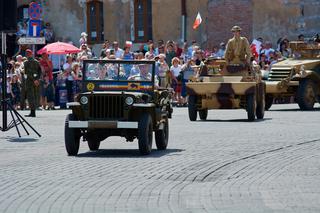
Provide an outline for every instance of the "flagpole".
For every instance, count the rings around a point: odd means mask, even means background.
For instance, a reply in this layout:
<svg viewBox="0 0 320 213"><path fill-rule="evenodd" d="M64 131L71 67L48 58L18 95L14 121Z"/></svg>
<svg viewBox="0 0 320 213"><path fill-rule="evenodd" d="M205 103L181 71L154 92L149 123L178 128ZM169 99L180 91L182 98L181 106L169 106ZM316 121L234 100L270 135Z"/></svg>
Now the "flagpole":
<svg viewBox="0 0 320 213"><path fill-rule="evenodd" d="M202 50L202 24L199 25L198 35L199 45Z"/></svg>

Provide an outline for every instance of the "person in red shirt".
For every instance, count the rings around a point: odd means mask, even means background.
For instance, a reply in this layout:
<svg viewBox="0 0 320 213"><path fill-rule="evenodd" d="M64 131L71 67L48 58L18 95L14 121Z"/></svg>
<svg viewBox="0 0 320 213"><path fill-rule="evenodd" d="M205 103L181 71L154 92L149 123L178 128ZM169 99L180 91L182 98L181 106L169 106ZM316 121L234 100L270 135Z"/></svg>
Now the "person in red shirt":
<svg viewBox="0 0 320 213"><path fill-rule="evenodd" d="M41 94L40 99L40 103L44 110L47 106L46 93L46 89L45 85L48 83L52 83L53 85L53 66L52 62L49 58L47 53L43 53L39 62L40 63L41 71L42 71L40 79L41 83L40 94ZM46 82L46 79L49 80L49 82ZM52 106L52 103L49 104Z"/></svg>
<svg viewBox="0 0 320 213"><path fill-rule="evenodd" d="M180 46L179 42L174 43L175 45L174 49L175 47L176 57L180 58L181 55L183 51L181 47Z"/></svg>

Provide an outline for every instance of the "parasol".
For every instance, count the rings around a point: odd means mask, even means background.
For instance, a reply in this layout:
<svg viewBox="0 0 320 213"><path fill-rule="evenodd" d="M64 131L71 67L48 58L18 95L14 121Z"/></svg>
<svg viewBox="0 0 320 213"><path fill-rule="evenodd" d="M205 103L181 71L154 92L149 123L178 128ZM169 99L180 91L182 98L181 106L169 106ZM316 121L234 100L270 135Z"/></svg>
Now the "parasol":
<svg viewBox="0 0 320 213"><path fill-rule="evenodd" d="M51 54L55 54L59 55L66 54L77 53L81 51L80 49L76 47L71 44L62 42L57 42L49 44L48 44L38 51L36 52L40 55L44 53Z"/></svg>
<svg viewBox="0 0 320 213"><path fill-rule="evenodd" d="M59 64L61 63L60 60L60 55L70 54L75 53L77 53L81 51L80 49L76 47L71 44L62 42L54 42L56 43L51 43L45 46L36 53L40 55L46 53L49 55L59 55ZM60 67L59 65L59 71L57 72L61 72Z"/></svg>

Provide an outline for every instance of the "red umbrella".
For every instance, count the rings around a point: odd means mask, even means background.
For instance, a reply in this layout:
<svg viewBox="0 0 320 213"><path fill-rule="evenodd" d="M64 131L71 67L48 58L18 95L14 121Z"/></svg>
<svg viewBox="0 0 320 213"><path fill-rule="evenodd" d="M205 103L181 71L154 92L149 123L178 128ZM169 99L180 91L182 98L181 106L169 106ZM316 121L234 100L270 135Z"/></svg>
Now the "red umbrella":
<svg viewBox="0 0 320 213"><path fill-rule="evenodd" d="M81 51L80 49L76 47L71 44L66 43L62 42L54 42L56 43L52 43L45 46L37 52L40 56L42 53L53 54L58 54L58 55L62 54L66 54L77 53Z"/></svg>

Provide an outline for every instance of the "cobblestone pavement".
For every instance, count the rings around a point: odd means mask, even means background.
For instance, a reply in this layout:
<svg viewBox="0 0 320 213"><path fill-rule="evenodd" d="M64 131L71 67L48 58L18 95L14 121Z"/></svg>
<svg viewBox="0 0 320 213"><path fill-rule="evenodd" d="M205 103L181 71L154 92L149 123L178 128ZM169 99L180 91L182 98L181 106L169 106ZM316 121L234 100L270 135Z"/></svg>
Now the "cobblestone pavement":
<svg viewBox="0 0 320 213"><path fill-rule="evenodd" d="M275 105L266 113L264 121L251 123L246 121L246 112L242 110L231 110L209 111L209 121L189 122L186 108L174 108L174 118L170 121L170 139L167 151L154 151L148 156L139 156L137 143L126 143L124 139L116 137L109 138L101 144L101 149L97 152L89 152L86 143L82 143L78 157L68 157L64 148L63 129L65 115L70 111L40 111L37 118L28 119L33 126L44 136L39 139L35 134L18 139L15 129L0 134L0 212L42 212L81 212L85 213L94 212L241 212L320 212L320 105L316 104L317 110L308 112L300 112L296 104L290 105Z"/></svg>

